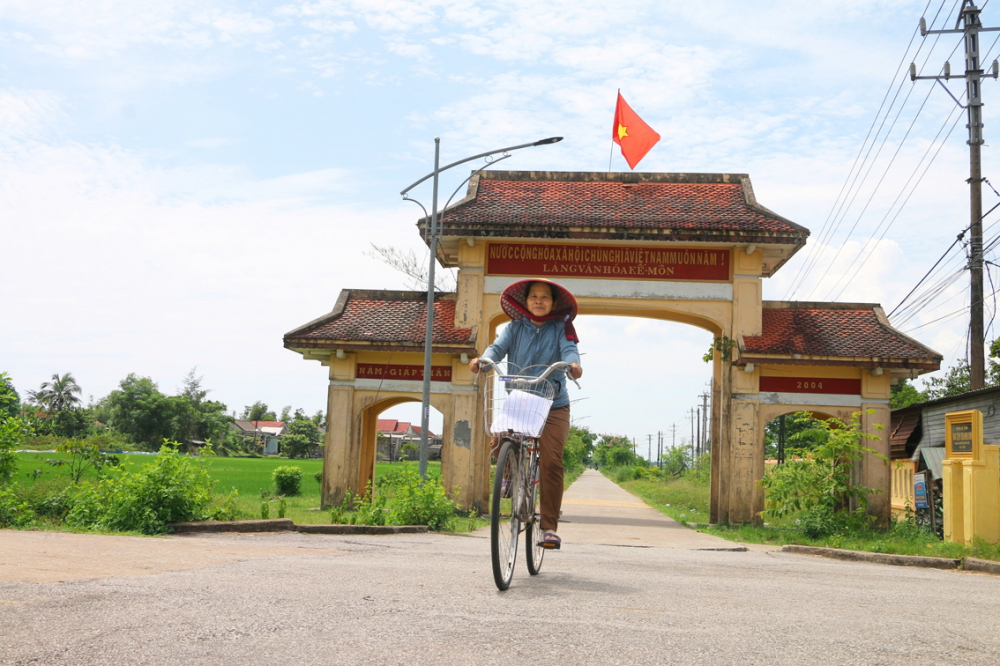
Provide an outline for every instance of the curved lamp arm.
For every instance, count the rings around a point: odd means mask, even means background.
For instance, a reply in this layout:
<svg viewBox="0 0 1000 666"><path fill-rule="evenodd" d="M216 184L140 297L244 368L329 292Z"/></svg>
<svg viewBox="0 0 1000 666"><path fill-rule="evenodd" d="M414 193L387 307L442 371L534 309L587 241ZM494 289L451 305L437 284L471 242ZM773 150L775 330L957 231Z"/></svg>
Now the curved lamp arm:
<svg viewBox="0 0 1000 666"><path fill-rule="evenodd" d="M551 144L561 141L564 137L552 137L533 142L489 151L472 156L452 163L433 171L412 184L401 192L401 195L405 196L407 192L428 179L434 176L435 173L439 173L464 163L477 159L493 155L499 153L506 153L523 148Z"/></svg>

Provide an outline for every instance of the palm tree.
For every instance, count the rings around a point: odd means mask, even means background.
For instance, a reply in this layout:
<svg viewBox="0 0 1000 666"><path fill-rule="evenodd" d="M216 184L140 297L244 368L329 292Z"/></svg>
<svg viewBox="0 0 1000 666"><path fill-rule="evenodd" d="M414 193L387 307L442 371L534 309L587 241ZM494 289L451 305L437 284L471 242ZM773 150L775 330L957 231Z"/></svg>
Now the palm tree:
<svg viewBox="0 0 1000 666"><path fill-rule="evenodd" d="M71 373L66 373L60 377L57 373L52 376L52 381L42 383L39 391L28 391L29 397L41 406L51 412L58 412L77 407L83 403L78 396L83 392Z"/></svg>

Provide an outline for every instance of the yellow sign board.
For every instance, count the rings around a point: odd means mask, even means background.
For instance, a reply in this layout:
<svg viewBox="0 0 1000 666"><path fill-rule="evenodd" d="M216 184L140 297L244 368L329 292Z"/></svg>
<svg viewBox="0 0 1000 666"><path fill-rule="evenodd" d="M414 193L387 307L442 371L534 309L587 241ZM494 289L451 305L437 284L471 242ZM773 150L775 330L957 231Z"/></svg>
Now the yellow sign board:
<svg viewBox="0 0 1000 666"><path fill-rule="evenodd" d="M977 410L968 410L966 411L948 413L945 417L946 435L946 460L981 460L981 450L983 439L983 414Z"/></svg>

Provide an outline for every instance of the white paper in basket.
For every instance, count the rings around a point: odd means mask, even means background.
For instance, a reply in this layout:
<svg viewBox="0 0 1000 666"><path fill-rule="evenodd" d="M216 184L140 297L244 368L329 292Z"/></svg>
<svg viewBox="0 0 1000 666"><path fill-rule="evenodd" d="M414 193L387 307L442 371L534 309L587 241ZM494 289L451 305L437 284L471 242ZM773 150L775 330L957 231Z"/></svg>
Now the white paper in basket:
<svg viewBox="0 0 1000 666"><path fill-rule="evenodd" d="M498 434L505 433L512 429L516 433L532 437L538 437L544 427L551 404L551 400L519 390L512 390L508 395L501 409L491 425L491 434Z"/></svg>

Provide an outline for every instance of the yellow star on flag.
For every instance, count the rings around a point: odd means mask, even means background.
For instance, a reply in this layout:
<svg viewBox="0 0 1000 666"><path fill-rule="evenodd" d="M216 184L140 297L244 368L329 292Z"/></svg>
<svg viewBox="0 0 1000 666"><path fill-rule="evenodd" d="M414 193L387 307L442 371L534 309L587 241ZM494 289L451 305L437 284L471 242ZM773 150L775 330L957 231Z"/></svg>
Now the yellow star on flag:
<svg viewBox="0 0 1000 666"><path fill-rule="evenodd" d="M622 97L619 90L612 128L612 140L620 146L622 155L628 163L630 168L634 169L639 162L658 141L662 138L630 108ZM624 142L623 138L629 138L629 142Z"/></svg>

